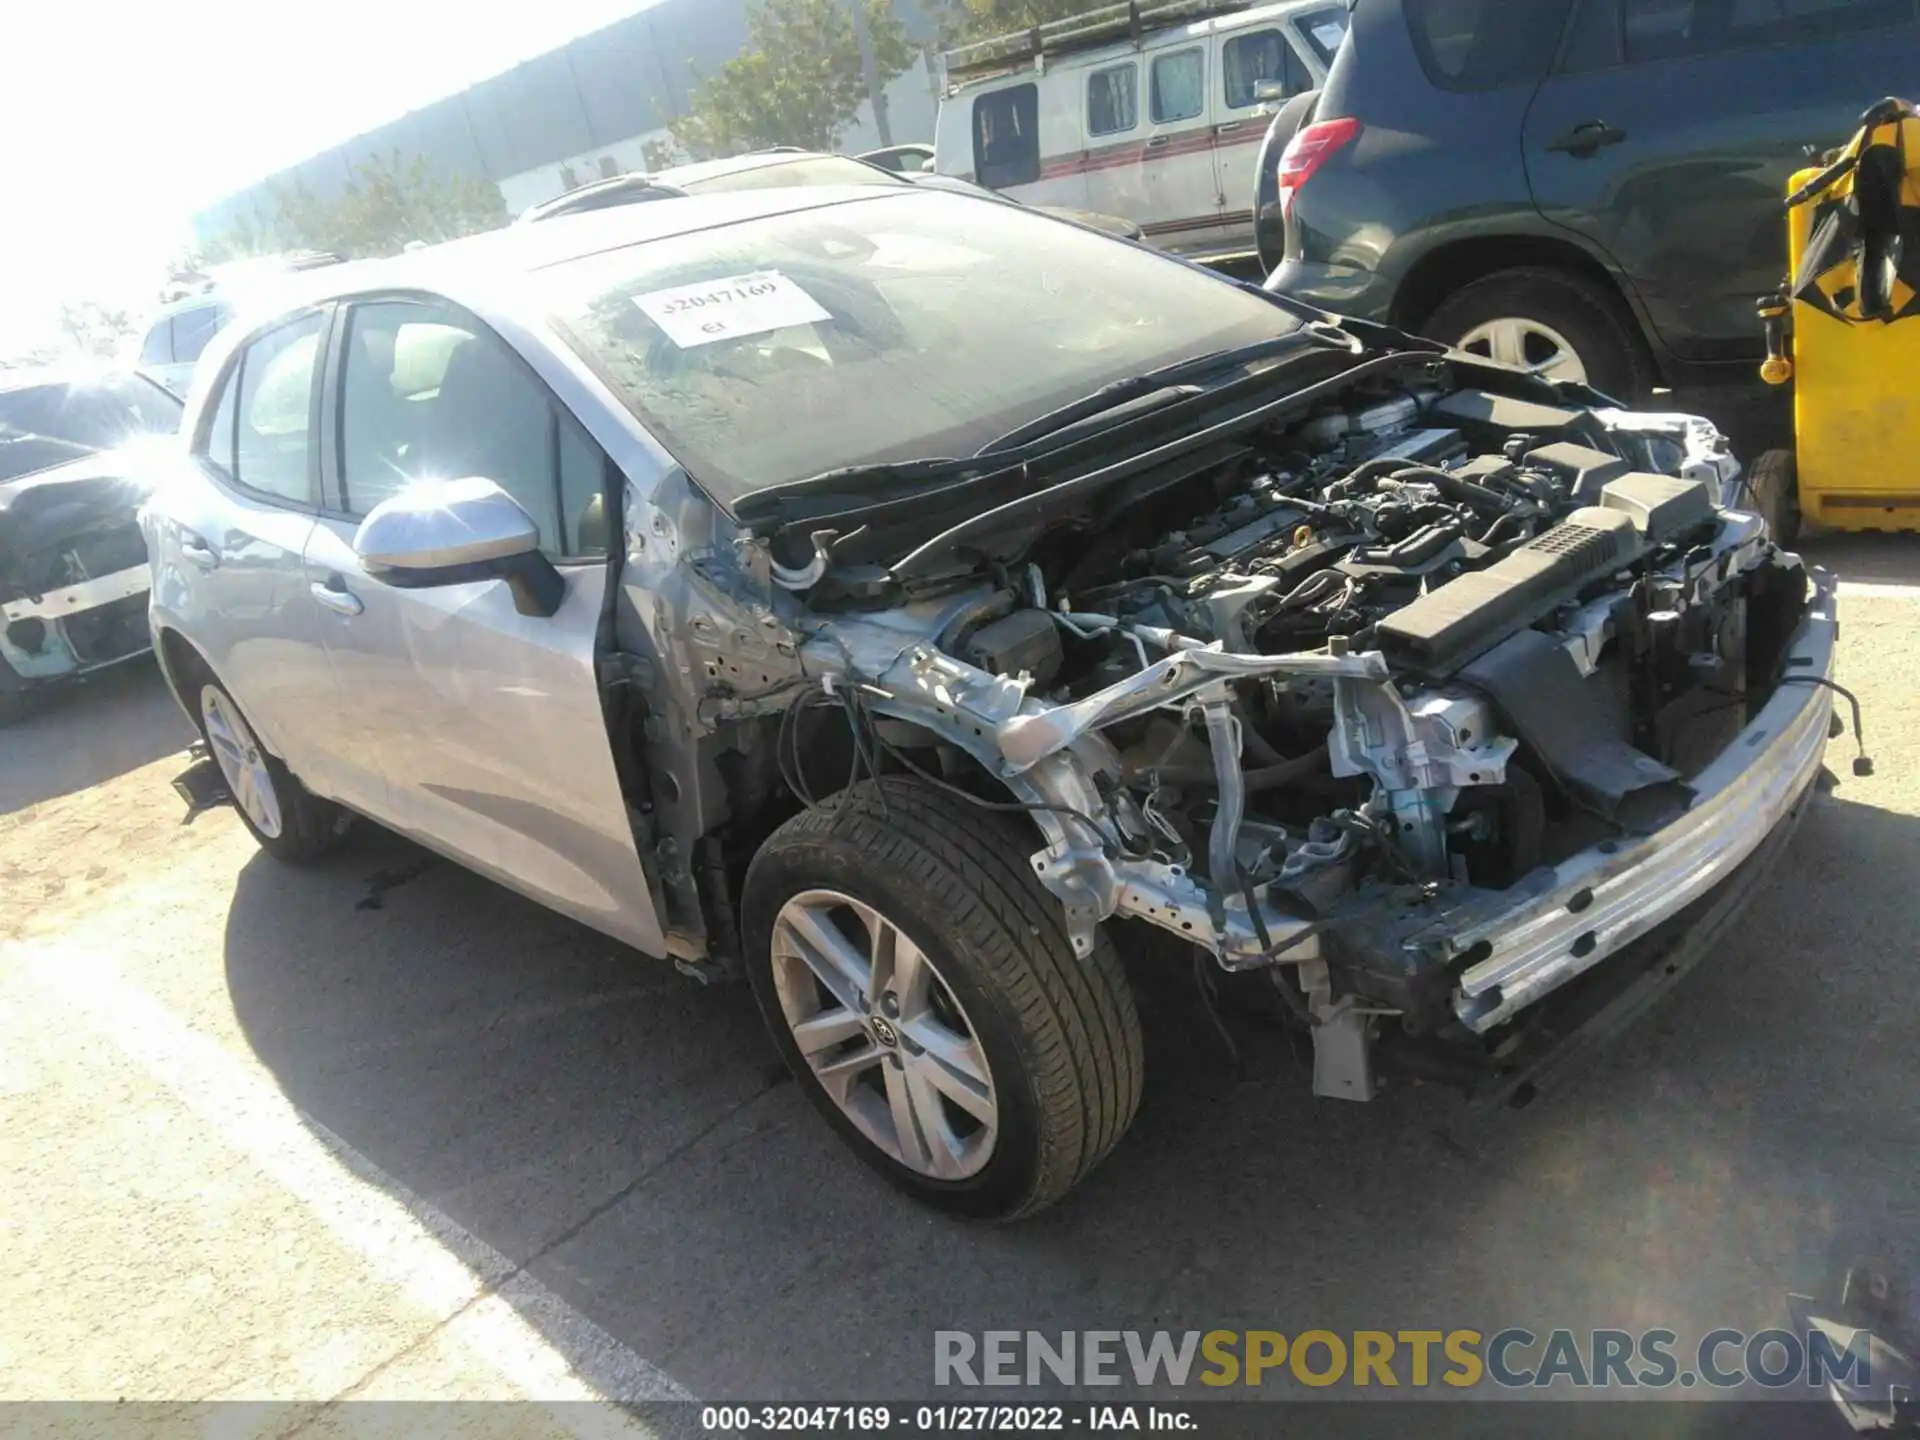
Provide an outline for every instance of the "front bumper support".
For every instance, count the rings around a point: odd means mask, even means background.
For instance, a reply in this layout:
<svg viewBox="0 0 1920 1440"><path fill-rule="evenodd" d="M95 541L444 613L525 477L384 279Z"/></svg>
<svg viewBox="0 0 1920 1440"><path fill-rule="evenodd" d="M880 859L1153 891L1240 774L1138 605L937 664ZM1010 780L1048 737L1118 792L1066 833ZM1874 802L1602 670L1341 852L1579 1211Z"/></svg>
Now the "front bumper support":
<svg viewBox="0 0 1920 1440"><path fill-rule="evenodd" d="M150 588L149 568L143 564L87 580L33 598L23 597L0 605L0 614L8 624L31 617L51 621L64 619L118 600L144 593Z"/></svg>
<svg viewBox="0 0 1920 1440"><path fill-rule="evenodd" d="M1457 1019L1474 1032L1485 1033L1640 938L1715 888L1744 862L1788 816L1822 767L1829 734L1832 694L1824 685L1797 682L1831 677L1838 630L1834 578L1817 569L1812 576L1815 592L1807 615L1787 646L1783 682L1755 718L1692 783L1698 797L1684 816L1650 836L1604 841L1565 861L1528 886L1525 900L1491 913L1481 912L1443 937L1446 950L1476 957L1460 976L1452 1003Z"/></svg>

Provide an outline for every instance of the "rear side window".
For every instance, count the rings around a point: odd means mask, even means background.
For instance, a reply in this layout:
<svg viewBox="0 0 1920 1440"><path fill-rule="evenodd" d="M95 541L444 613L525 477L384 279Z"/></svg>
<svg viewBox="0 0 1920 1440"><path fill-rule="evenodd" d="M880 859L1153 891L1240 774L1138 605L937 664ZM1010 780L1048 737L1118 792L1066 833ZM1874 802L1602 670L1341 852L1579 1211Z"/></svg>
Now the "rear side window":
<svg viewBox="0 0 1920 1440"><path fill-rule="evenodd" d="M316 313L263 335L248 347L240 360L232 462L229 473L238 484L268 496L303 504L314 502L312 414L315 378L324 318Z"/></svg>
<svg viewBox="0 0 1920 1440"><path fill-rule="evenodd" d="M1150 114L1154 124L1164 124L1194 118L1202 114L1206 105L1204 52L1197 47L1157 57L1152 64L1150 84L1151 103Z"/></svg>
<svg viewBox="0 0 1920 1440"><path fill-rule="evenodd" d="M1527 0L1519 5L1510 0L1404 0L1405 14L1418 60L1430 81L1439 88L1456 91L1484 91L1515 83L1539 83L1551 67L1571 0Z"/></svg>
<svg viewBox="0 0 1920 1440"><path fill-rule="evenodd" d="M140 354L140 363L144 365L168 365L174 361L170 342L169 321L163 320L154 325L145 338Z"/></svg>
<svg viewBox="0 0 1920 1440"><path fill-rule="evenodd" d="M1094 71L1088 78L1088 133L1096 137L1128 132L1138 125L1138 66L1130 63Z"/></svg>
<svg viewBox="0 0 1920 1440"><path fill-rule="evenodd" d="M1918 0L1609 0L1589 7L1602 13L1593 20L1583 16L1582 29L1590 34L1617 23L1620 42L1618 49L1628 64L1769 44L1809 42L1838 35L1914 23L1920 12Z"/></svg>
<svg viewBox="0 0 1920 1440"><path fill-rule="evenodd" d="M1258 103L1258 89L1263 82L1278 82L1288 98L1312 88L1311 75L1279 29L1269 29L1232 37L1223 48L1223 75L1225 104L1232 109L1248 108Z"/></svg>
<svg viewBox="0 0 1920 1440"><path fill-rule="evenodd" d="M973 127L976 178L981 185L995 189L1032 183L1040 178L1041 163L1038 135L1038 86L1027 84L979 96L974 103Z"/></svg>
<svg viewBox="0 0 1920 1440"><path fill-rule="evenodd" d="M242 372L237 365L227 375L204 442L205 459L231 480L236 478L235 451L235 435L238 391Z"/></svg>

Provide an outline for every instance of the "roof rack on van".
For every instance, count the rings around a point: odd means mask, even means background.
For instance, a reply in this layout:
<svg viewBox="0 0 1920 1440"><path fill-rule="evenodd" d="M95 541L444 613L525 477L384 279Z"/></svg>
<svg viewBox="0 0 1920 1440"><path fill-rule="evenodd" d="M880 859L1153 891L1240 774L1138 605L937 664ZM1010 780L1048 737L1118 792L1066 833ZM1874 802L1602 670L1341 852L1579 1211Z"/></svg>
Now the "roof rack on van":
<svg viewBox="0 0 1920 1440"><path fill-rule="evenodd" d="M1027 66L1043 68L1047 59L1061 54L1130 40L1137 45L1151 31L1245 10L1263 0L1124 0L1083 14L957 48L943 57L949 89Z"/></svg>

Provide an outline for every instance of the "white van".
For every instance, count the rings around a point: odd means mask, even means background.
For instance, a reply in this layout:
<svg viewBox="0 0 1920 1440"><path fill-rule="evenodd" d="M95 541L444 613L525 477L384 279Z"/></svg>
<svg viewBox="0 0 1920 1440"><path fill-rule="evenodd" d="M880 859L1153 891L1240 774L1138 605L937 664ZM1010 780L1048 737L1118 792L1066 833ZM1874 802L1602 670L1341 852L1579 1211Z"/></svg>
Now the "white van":
<svg viewBox="0 0 1920 1440"><path fill-rule="evenodd" d="M1197 258L1223 258L1252 252L1255 168L1271 115L1286 98L1321 86L1347 26L1347 0L1165 0L1158 4L1135 1L952 51L945 57L946 87L936 126L935 168L1028 202L1109 213L1139 222L1150 243Z"/></svg>

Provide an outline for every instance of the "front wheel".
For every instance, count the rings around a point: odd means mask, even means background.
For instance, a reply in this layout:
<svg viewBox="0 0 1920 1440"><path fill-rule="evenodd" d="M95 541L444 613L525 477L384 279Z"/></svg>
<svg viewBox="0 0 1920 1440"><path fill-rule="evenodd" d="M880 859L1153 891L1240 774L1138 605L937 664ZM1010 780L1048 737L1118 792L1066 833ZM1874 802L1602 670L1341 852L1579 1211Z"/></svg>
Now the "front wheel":
<svg viewBox="0 0 1920 1440"><path fill-rule="evenodd" d="M349 828L352 816L338 807L309 793L282 763L261 744L234 700L218 682L206 677L198 684L198 717L202 733L221 772L240 818L264 851L284 862L298 864L312 862L335 850Z"/></svg>
<svg viewBox="0 0 1920 1440"><path fill-rule="evenodd" d="M755 857L746 882L743 907L752 987L777 1046L809 1099L860 1156L901 1189L940 1208L975 1218L1006 1220L1030 1215L1060 1199L1117 1144L1138 1107L1143 1069L1141 1030L1132 996L1111 944L1101 935L1088 957L1076 957L1062 925L1059 904L1037 881L1025 859L1035 844L1006 821L921 783L889 780L859 785L780 828Z"/></svg>

